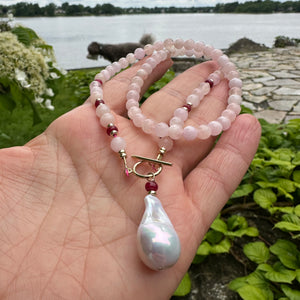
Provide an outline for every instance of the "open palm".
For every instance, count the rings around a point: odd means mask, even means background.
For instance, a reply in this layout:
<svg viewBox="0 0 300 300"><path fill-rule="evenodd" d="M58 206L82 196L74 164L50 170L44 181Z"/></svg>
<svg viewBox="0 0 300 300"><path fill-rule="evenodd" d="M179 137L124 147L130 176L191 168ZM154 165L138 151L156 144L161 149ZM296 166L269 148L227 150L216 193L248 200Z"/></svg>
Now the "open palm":
<svg viewBox="0 0 300 300"><path fill-rule="evenodd" d="M180 259L174 267L160 272L149 270L139 259L136 247L136 232L144 210L145 182L137 177L124 175L122 161L109 147L110 138L99 124L94 107L88 102L55 120L45 132L24 146L0 150L0 298L8 299L169 299L190 264L200 242L210 225L239 183L247 169L256 150L260 134L259 124L252 116L246 115L239 116L228 131L223 134L215 146L213 138L191 142L177 141L173 149L165 155L165 160L172 162L173 167L166 167L156 180L159 185L158 196L178 233L182 247ZM124 101L130 79L138 69L136 65L120 74L105 85L104 92L105 101L117 115L116 124L122 137L127 141L127 155L138 155L155 158L158 149L155 141L138 129L125 117ZM150 97L142 106L144 113L154 119L166 121L171 117L175 108L183 105L185 97L217 67L210 62L193 67L176 78L163 89ZM193 124L207 122L216 118L226 106L227 84L224 80L215 87L199 107L191 112L189 122ZM144 89L161 76L172 63L168 60L159 65L146 82Z"/></svg>

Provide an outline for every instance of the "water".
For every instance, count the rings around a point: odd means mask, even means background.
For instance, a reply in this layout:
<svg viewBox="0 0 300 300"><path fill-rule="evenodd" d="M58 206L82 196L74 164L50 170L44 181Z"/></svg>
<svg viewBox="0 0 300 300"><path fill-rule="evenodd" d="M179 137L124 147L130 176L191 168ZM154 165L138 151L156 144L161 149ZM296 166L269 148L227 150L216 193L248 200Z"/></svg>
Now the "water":
<svg viewBox="0 0 300 300"><path fill-rule="evenodd" d="M96 61L86 59L87 51L87 47L92 40L104 43L138 42L141 37L144 33L152 33L156 40L161 40L169 37L174 39L178 37L186 39L191 38L196 40L200 40L217 48L226 48L231 44L243 37L249 38L256 42L265 44L267 46L272 46L276 36L281 35L297 38L299 38L300 20L299 14L270 14L266 15L234 14L151 14L146 15L131 15L91 17L17 18L15 21L33 29L49 44L53 46L55 51L58 62L61 66L67 69L103 66L108 64L109 62L103 59Z"/></svg>

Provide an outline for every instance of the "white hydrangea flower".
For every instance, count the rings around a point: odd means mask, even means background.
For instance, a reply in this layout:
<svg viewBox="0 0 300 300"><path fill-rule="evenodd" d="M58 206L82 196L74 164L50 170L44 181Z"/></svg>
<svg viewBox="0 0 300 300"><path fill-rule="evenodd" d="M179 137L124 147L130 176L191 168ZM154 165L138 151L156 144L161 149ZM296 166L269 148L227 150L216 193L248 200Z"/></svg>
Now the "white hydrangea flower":
<svg viewBox="0 0 300 300"><path fill-rule="evenodd" d="M44 98L40 97L35 97L35 102L41 104L44 100Z"/></svg>
<svg viewBox="0 0 300 300"><path fill-rule="evenodd" d="M20 70L17 68L16 67L15 72L16 78L24 88L29 88L31 86L28 82L27 80L27 76L25 72Z"/></svg>
<svg viewBox="0 0 300 300"><path fill-rule="evenodd" d="M52 89L51 88L47 88L45 94L50 97L53 97L54 95L54 93Z"/></svg>
<svg viewBox="0 0 300 300"><path fill-rule="evenodd" d="M53 79L57 79L61 76L58 76L55 72L51 72L50 75L51 78Z"/></svg>
<svg viewBox="0 0 300 300"><path fill-rule="evenodd" d="M52 104L50 99L47 99L45 102L45 107L48 109L53 111L55 109L53 105Z"/></svg>

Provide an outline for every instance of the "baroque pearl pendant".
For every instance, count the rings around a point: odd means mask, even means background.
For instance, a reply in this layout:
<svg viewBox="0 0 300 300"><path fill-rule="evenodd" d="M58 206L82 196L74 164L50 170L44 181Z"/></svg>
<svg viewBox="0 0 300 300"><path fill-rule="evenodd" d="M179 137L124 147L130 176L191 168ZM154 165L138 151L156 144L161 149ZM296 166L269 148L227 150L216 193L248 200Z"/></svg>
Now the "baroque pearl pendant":
<svg viewBox="0 0 300 300"><path fill-rule="evenodd" d="M177 261L180 255L181 248L178 236L159 199L152 195L147 195L144 200L146 207L145 211L137 232L137 246L139 255L142 261L150 268L154 270L162 270L173 266Z"/></svg>

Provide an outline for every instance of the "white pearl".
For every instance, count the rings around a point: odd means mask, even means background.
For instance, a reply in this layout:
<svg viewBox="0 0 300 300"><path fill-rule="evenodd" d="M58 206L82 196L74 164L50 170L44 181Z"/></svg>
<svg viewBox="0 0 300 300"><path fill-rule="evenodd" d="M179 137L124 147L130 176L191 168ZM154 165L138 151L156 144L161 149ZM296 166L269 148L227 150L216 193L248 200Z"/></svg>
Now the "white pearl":
<svg viewBox="0 0 300 300"><path fill-rule="evenodd" d="M146 207L144 214L138 229L137 238L137 246L139 255L142 261L150 268L154 270L162 270L173 266L179 258L181 250L180 241L176 232L171 222L163 208L160 201L157 197L148 194L144 199Z"/></svg>

